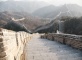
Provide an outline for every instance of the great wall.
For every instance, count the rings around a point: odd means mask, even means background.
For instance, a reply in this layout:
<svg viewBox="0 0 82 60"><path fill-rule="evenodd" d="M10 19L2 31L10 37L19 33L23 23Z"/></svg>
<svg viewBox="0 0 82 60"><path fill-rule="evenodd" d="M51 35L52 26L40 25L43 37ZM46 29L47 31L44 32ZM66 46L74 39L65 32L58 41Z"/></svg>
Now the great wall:
<svg viewBox="0 0 82 60"><path fill-rule="evenodd" d="M25 54L24 49L26 42L30 40L31 39L31 35L29 33L23 32L15 32L13 31L0 28L0 60L25 60Z"/></svg>
<svg viewBox="0 0 82 60"><path fill-rule="evenodd" d="M67 60L65 59L70 60L82 60L82 36L80 35L64 34L49 33L47 34L31 34L21 31L17 32L1 28L0 29L0 60Z"/></svg>

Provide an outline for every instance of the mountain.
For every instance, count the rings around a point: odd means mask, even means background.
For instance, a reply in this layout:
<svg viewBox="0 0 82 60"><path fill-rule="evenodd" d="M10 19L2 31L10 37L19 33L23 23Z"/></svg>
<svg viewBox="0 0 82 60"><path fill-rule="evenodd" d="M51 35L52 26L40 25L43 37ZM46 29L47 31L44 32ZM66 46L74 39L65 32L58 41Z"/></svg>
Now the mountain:
<svg viewBox="0 0 82 60"><path fill-rule="evenodd" d="M78 17L82 16L82 7L78 5L74 4L64 4L66 5L58 6L54 6L52 5L41 8L32 13L34 16L37 16L45 18L49 18L53 19L58 18L64 16Z"/></svg>
<svg viewBox="0 0 82 60"><path fill-rule="evenodd" d="M4 12L0 12L0 27L12 28L13 29L17 26L19 26L21 29L21 27L25 29L26 30L27 29L32 31L34 29L39 26L41 26L46 24L50 21L46 19L43 19L36 17L33 16L28 13L24 12L10 12L6 11Z"/></svg>
<svg viewBox="0 0 82 60"><path fill-rule="evenodd" d="M44 7L37 10L32 13L33 15L42 17L46 17L46 15L50 13L56 9L56 8L58 8L53 5L49 5L49 6Z"/></svg>
<svg viewBox="0 0 82 60"><path fill-rule="evenodd" d="M46 6L48 5L50 5L46 3L41 1L3 1L5 2L0 2L0 12L8 11L21 12L26 12L31 13L38 9Z"/></svg>

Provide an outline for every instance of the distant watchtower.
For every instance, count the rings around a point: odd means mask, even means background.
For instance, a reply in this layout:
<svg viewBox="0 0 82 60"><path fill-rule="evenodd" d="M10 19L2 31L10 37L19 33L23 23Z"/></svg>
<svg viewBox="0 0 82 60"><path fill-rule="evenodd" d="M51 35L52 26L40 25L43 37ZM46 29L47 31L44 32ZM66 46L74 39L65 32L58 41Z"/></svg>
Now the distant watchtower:
<svg viewBox="0 0 82 60"><path fill-rule="evenodd" d="M64 33L64 21L60 21L59 19L59 31L60 33Z"/></svg>

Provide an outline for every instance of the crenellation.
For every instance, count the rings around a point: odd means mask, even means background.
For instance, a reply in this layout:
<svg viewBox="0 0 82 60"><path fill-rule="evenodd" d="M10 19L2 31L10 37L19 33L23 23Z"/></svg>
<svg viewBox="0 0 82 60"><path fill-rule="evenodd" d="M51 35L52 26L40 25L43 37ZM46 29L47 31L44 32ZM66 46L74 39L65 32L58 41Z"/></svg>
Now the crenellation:
<svg viewBox="0 0 82 60"><path fill-rule="evenodd" d="M22 55L25 55L24 53L24 47L26 43L26 42L30 39L28 38L32 36L28 34L28 33L20 31L21 32L15 32L13 31L0 28L0 60L21 60L21 58ZM26 56L23 56L23 59L22 60L24 60L24 57Z"/></svg>

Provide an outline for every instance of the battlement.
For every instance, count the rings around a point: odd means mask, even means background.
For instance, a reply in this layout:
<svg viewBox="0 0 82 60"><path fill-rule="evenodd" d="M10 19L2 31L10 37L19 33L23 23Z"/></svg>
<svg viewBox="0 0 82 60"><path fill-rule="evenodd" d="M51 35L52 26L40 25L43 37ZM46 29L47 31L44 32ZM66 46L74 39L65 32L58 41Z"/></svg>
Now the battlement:
<svg viewBox="0 0 82 60"><path fill-rule="evenodd" d="M27 41L31 39L31 35L25 32L19 31L21 32L17 32L5 29L1 28L0 29L0 60L25 60L24 56L25 58L24 54L25 56L24 52L24 48Z"/></svg>
<svg viewBox="0 0 82 60"><path fill-rule="evenodd" d="M82 36L81 35L77 35L67 34L60 34L52 33L48 33L50 34L45 34L41 36L41 38L45 38L50 40L60 42L60 43L68 45L74 48L81 49L82 51Z"/></svg>

